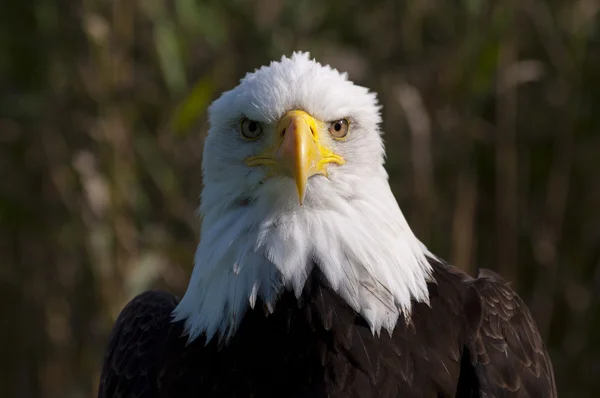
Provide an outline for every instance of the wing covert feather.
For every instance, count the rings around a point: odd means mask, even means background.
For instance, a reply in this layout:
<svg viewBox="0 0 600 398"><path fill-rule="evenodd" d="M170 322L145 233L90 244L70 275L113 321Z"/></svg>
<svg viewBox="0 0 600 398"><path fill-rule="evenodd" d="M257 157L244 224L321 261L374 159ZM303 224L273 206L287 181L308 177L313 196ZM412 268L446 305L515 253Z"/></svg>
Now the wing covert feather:
<svg viewBox="0 0 600 398"><path fill-rule="evenodd" d="M98 394L99 398L117 398L121 397L144 398L158 397L157 375L160 370L160 365L163 349L166 343L171 322L171 314L178 301L175 296L163 291L147 291L139 295L130 301L121 312L113 327L104 359Z"/></svg>
<svg viewBox="0 0 600 398"><path fill-rule="evenodd" d="M477 279L470 280L466 283L476 290L481 301L481 322L470 338L468 347L479 385L481 397L524 397L555 398L557 395L551 361L530 311L522 300L499 275L485 269L480 271Z"/></svg>

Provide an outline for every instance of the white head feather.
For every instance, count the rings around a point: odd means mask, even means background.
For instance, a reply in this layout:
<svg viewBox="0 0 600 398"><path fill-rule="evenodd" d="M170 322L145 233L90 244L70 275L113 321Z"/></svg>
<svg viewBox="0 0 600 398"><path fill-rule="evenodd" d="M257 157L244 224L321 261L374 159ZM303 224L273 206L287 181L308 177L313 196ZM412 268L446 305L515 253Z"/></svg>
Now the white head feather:
<svg viewBox="0 0 600 398"><path fill-rule="evenodd" d="M384 150L379 125L381 121L376 95L347 80L347 75L309 59L308 53L294 53L291 58L284 58L245 76L234 90L226 92L212 104L209 110L210 129L205 143L203 163L204 188L201 197L200 211L203 216L200 241L195 256L195 267L186 293L174 312L176 321L184 319L190 341L206 332L207 342L217 333L223 340L232 336L249 307L253 307L258 296L272 310L283 290L293 290L299 297L313 266L319 267L334 290L367 321L374 334L384 328L391 333L401 312L410 317L411 300L428 302L427 282L431 274L427 250L411 231L391 191L384 165ZM295 183L290 177L281 176L265 179L266 169L246 166L243 160L258 153L269 143L278 120L288 111L300 108L322 122L348 118L352 121L347 139L341 143L324 134L323 140L346 161L344 165L330 164L327 177L318 175L309 179L303 205L299 204ZM242 140L239 129L243 116L262 123L263 137L255 141Z"/></svg>

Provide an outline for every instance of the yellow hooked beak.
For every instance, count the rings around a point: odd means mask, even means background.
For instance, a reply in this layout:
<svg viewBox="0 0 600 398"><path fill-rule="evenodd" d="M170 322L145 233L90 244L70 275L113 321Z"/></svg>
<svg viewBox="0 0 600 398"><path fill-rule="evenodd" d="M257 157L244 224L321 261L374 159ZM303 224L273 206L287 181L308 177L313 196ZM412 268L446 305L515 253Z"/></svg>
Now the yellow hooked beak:
<svg viewBox="0 0 600 398"><path fill-rule="evenodd" d="M295 180L300 205L304 200L308 179L312 176L318 174L327 176L326 163L345 164L344 158L335 154L324 146L319 139L318 122L309 114L300 110L293 110L286 113L277 124L274 138L275 142L259 155L247 158L245 163L249 166L266 166L270 168L269 176L280 175L287 175Z"/></svg>

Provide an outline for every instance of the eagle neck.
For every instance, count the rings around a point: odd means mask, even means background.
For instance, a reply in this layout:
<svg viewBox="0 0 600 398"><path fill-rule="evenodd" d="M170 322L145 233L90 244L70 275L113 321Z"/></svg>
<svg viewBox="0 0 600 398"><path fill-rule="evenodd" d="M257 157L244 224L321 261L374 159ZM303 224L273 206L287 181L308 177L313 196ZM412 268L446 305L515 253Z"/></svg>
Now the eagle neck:
<svg viewBox="0 0 600 398"><path fill-rule="evenodd" d="M427 281L431 280L431 268L428 259L433 257L411 231L386 182L378 185L375 181L365 190L343 197L341 193L327 197L308 199L302 207L291 205L280 192L277 196L279 203L249 203L224 210L213 207L204 216L201 239L195 255L195 266L186 294L174 312L176 321L185 319L186 328L190 341L205 333L208 341L216 335L225 341L233 335L247 311L253 309L258 297L272 313L281 294L290 290L300 297L306 282L314 267L318 267L333 291L366 320L374 334L379 334L382 329L392 332L401 313L409 319L412 300L428 303ZM316 185L315 192L324 191Z"/></svg>

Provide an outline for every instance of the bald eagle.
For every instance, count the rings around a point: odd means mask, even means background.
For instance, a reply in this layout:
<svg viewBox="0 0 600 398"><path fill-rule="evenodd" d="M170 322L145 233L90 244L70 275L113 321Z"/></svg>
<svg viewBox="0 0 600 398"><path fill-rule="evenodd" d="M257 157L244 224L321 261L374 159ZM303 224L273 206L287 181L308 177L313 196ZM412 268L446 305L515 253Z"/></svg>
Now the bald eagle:
<svg viewBox="0 0 600 398"><path fill-rule="evenodd" d="M201 237L195 255L195 266L186 292L181 300L161 290L142 293L125 306L114 325L104 360L98 397L543 397L557 397L551 361L530 312L519 297L500 276L483 269L475 279L434 256L413 234L391 191L384 165L384 148L380 128L380 108L374 93L349 81L346 74L312 60L307 53L296 53L246 75L237 87L223 94L209 108L210 128L204 146Z"/></svg>

